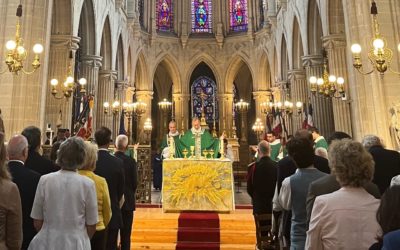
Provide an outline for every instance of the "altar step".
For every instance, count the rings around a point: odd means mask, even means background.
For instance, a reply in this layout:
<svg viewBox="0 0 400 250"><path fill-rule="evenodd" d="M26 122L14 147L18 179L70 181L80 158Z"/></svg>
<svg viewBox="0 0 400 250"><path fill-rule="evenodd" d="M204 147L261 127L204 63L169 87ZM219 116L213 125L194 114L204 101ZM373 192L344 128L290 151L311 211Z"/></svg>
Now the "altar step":
<svg viewBox="0 0 400 250"><path fill-rule="evenodd" d="M138 249L155 250L175 250L176 246L177 238L178 221L179 213L162 213L162 210L157 208L138 208L135 213L134 217L134 221L131 239L131 249L134 250ZM255 236L255 229L254 220L251 209L239 209L230 214L219 214L220 226L220 249L223 250L248 250L254 250L256 241Z"/></svg>

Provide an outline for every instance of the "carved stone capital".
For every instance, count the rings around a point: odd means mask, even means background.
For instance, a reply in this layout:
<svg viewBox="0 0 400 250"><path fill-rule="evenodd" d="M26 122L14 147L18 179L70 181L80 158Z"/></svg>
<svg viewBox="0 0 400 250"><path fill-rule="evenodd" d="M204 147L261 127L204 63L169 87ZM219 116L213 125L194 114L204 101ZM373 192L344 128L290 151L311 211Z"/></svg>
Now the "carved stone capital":
<svg viewBox="0 0 400 250"><path fill-rule="evenodd" d="M114 70L100 70L99 73L99 80L104 80L115 81L117 78L118 72Z"/></svg>
<svg viewBox="0 0 400 250"><path fill-rule="evenodd" d="M185 94L176 93L172 94L173 101L176 102L183 101L183 102L187 101L186 102L190 100L190 96L189 94Z"/></svg>
<svg viewBox="0 0 400 250"><path fill-rule="evenodd" d="M289 71L288 72L288 79L290 80L294 80L294 81L298 80L302 80L306 79L306 73L304 69L294 69Z"/></svg>
<svg viewBox="0 0 400 250"><path fill-rule="evenodd" d="M150 100L153 98L153 94L154 92L153 91L145 90L137 90L135 94L136 94L136 99L139 100Z"/></svg>
<svg viewBox="0 0 400 250"><path fill-rule="evenodd" d="M346 46L346 39L344 34L334 34L336 35L331 35L325 36L322 38L323 42L323 47L328 50L332 50L336 48L345 48Z"/></svg>
<svg viewBox="0 0 400 250"><path fill-rule="evenodd" d="M228 101L233 101L234 98L234 94L232 93L221 93L223 94L218 94L218 96L219 100Z"/></svg>
<svg viewBox="0 0 400 250"><path fill-rule="evenodd" d="M50 45L52 48L53 49L63 49L75 51L79 48L78 42L79 44L80 39L79 37L68 35L52 35L51 34Z"/></svg>
<svg viewBox="0 0 400 250"><path fill-rule="evenodd" d="M267 90L260 90L262 91L257 91L253 92L253 94L254 100L262 102L265 101L269 101L271 98L272 92Z"/></svg>
<svg viewBox="0 0 400 250"><path fill-rule="evenodd" d="M89 66L95 68L100 68L102 65L102 58L101 56L89 55L85 55L81 57L83 65Z"/></svg>
<svg viewBox="0 0 400 250"><path fill-rule="evenodd" d="M303 62L303 66L306 67L315 67L322 66L323 64L323 56L321 55L306 55L308 56L304 56L301 58Z"/></svg>

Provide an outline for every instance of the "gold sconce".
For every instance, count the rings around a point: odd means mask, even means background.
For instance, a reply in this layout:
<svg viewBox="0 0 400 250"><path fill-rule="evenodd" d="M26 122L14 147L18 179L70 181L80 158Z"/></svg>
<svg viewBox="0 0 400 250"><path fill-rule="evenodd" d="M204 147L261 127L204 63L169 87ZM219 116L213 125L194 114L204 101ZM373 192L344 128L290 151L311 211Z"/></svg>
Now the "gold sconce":
<svg viewBox="0 0 400 250"><path fill-rule="evenodd" d="M351 50L353 55L353 64L354 68L356 68L358 72L364 75L371 74L376 70L383 75L388 69L392 72L400 75L400 73L392 69L391 64L393 56L393 51L387 47L387 40L381 36L379 29L379 24L377 18L378 12L377 7L375 1L372 1L371 6L371 12L373 24L373 28L374 36L372 42L372 46L367 55L369 60L372 65L373 69L367 72L363 71L363 65L361 61L361 53L362 49L360 45L356 43L351 46ZM400 52L400 43L398 46Z"/></svg>

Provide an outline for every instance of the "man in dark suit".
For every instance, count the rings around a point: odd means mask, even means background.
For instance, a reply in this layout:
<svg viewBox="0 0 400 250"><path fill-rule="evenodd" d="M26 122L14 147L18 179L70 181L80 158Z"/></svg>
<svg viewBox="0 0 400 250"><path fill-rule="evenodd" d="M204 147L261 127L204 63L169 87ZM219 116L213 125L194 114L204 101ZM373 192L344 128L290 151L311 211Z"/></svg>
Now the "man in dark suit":
<svg viewBox="0 0 400 250"><path fill-rule="evenodd" d="M40 174L40 175L44 175L52 172L59 171L55 164L51 161L45 158L38 153L41 145L41 132L39 128L33 126L29 126L22 131L22 135L26 137L29 145L28 157L25 163L25 167L26 167Z"/></svg>
<svg viewBox="0 0 400 250"><path fill-rule="evenodd" d="M374 135L368 135L363 138L362 143L364 147L368 150L373 157L375 164L375 169L374 176L372 182L376 184L379 188L382 195L390 185L391 179L395 176L400 174L400 153L396 151L385 149L380 138Z"/></svg>
<svg viewBox="0 0 400 250"><path fill-rule="evenodd" d="M120 232L121 244L121 250L130 250L130 239L134 214L135 206L137 183L137 172L136 161L130 157L125 154L128 148L128 137L125 135L119 135L116 140L115 144L116 148L115 156L123 161L125 178L125 182L124 195L125 201L121 209L123 225Z"/></svg>
<svg viewBox="0 0 400 250"><path fill-rule="evenodd" d="M274 194L276 183L277 164L269 158L270 151L270 147L268 141L261 141L258 145L258 155L259 161L255 165L250 178L248 178L248 182L247 189L248 193L252 199L253 207L253 214L259 214L272 213L272 199Z"/></svg>
<svg viewBox="0 0 400 250"><path fill-rule="evenodd" d="M29 244L33 238L37 234L33 224L33 220L30 216L35 195L37 186L40 178L40 174L29 169L24 166L24 162L25 162L28 156L28 142L24 136L20 135L16 135L9 140L7 147L8 156L9 158L8 167L12 176L12 180L18 187L20 194L21 198L23 223L23 238L22 249L24 250L28 248Z"/></svg>
<svg viewBox="0 0 400 250"><path fill-rule="evenodd" d="M106 249L111 250L117 249L118 230L123 226L120 204L124 193L124 185L125 185L123 161L110 154L108 150L111 140L111 130L105 127L102 127L95 132L95 140L99 147L98 156L95 173L96 174L106 179L108 186L110 196L112 215L111 220L108 226Z"/></svg>

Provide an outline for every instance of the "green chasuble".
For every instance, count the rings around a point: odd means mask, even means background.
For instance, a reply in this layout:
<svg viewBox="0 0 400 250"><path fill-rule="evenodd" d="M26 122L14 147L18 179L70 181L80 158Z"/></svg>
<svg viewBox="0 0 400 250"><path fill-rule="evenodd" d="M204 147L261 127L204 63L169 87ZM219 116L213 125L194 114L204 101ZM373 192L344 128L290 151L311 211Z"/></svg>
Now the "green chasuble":
<svg viewBox="0 0 400 250"><path fill-rule="evenodd" d="M206 130L202 129L200 133L201 133L201 151L206 150L214 150L214 158L217 158L219 151L219 139L217 138L213 138L211 134ZM176 148L180 150L182 152L185 148L188 152L187 157L191 156L190 152L190 148L191 146L195 146L195 136L192 131L193 130L188 130L180 139L180 144Z"/></svg>
<svg viewBox="0 0 400 250"><path fill-rule="evenodd" d="M327 150L328 149L328 145L327 142L323 136L319 136L315 141L315 149L318 148L323 148Z"/></svg>
<svg viewBox="0 0 400 250"><path fill-rule="evenodd" d="M179 149L182 148L178 145L180 145L180 140L181 136L178 132L176 135L173 135L174 140L175 144L175 158L182 158L183 156L182 151ZM167 134L163 136L163 139L161 143L160 150L162 154L163 152L163 150L167 147L169 147L169 143L168 140L169 134Z"/></svg>
<svg viewBox="0 0 400 250"><path fill-rule="evenodd" d="M274 161L279 161L280 159L278 157L282 150L282 146L279 139L276 139L274 142L270 143L271 152L270 154L270 158Z"/></svg>

